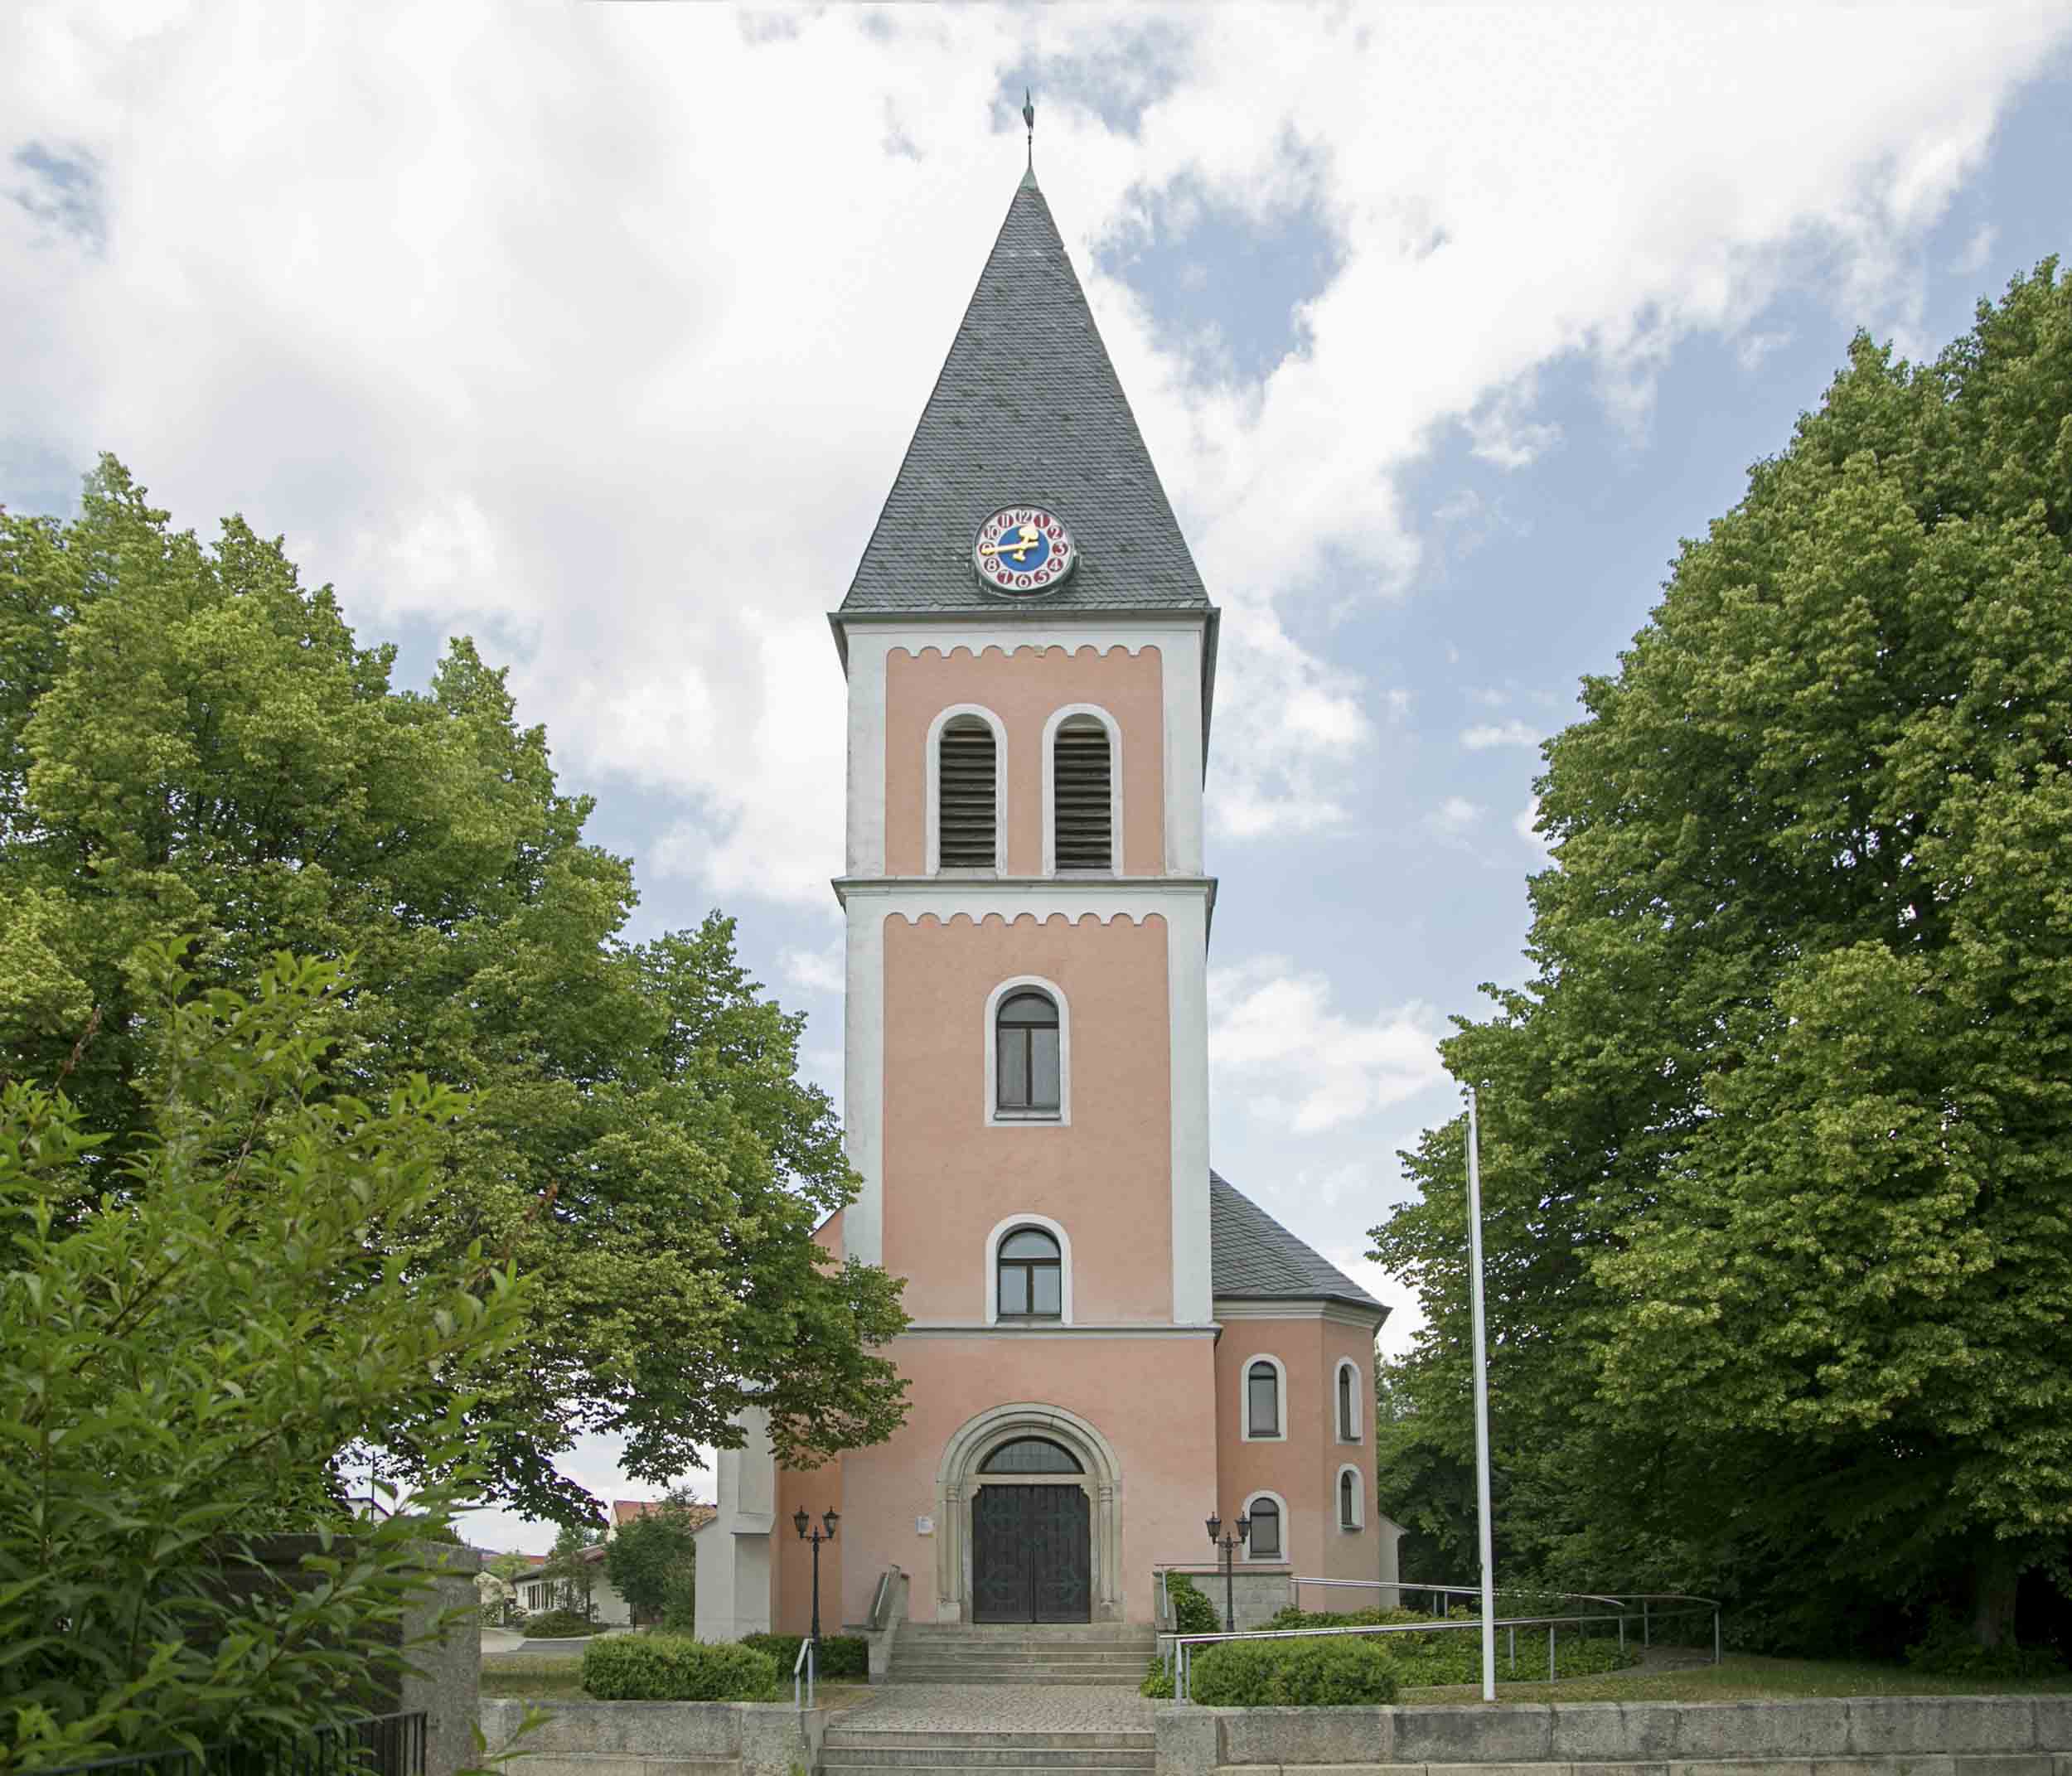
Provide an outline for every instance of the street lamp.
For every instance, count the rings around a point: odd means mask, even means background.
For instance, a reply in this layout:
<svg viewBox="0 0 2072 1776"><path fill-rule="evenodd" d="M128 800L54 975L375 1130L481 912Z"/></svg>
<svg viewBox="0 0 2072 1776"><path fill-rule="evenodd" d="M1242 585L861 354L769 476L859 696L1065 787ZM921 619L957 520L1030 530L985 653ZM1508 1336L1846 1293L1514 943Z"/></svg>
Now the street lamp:
<svg viewBox="0 0 2072 1776"><path fill-rule="evenodd" d="M818 1526L813 1526L809 1536L810 1515L802 1506L794 1515L792 1521L800 1539L810 1541L813 1552L811 1638L816 1650L821 1638L819 1570L820 1548L822 1543L834 1540L840 1518L837 1512L831 1509L824 1513L825 1535Z"/></svg>
<svg viewBox="0 0 2072 1776"><path fill-rule="evenodd" d="M1234 1524L1236 1536L1222 1535L1222 1519L1213 1513L1208 1518L1206 1526L1212 1545L1222 1550L1223 1574L1226 1580L1226 1631L1234 1633L1234 1580L1232 1563L1235 1548L1248 1541L1250 1522L1248 1516L1241 1512Z"/></svg>

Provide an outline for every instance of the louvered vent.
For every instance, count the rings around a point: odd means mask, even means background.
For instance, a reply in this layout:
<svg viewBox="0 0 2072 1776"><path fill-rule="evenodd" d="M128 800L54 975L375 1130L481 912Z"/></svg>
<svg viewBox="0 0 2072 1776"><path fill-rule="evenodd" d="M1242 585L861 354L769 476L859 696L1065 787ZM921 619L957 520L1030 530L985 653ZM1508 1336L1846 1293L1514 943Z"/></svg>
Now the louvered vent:
<svg viewBox="0 0 2072 1776"><path fill-rule="evenodd" d="M1110 750L1106 731L1098 722L1077 719L1063 723L1056 733L1054 760L1055 863L1059 869L1111 869L1113 866Z"/></svg>
<svg viewBox="0 0 2072 1776"><path fill-rule="evenodd" d="M990 869L996 867L995 752L994 736L989 726L974 719L959 719L945 726L939 738L939 867Z"/></svg>

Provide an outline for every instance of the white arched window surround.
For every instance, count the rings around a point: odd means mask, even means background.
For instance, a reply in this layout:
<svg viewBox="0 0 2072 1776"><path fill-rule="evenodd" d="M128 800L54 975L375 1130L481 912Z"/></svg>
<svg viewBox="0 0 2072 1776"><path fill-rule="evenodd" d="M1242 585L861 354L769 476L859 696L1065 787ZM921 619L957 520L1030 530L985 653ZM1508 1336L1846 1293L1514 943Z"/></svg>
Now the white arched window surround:
<svg viewBox="0 0 2072 1776"><path fill-rule="evenodd" d="M995 743L995 845L994 873L1006 873L1008 818L1006 731L1001 719L991 710L976 704L955 704L941 710L930 723L925 747L925 873L940 874L941 741L943 728L959 717L971 717L984 721L991 730ZM958 875L987 873L957 871Z"/></svg>
<svg viewBox="0 0 2072 1776"><path fill-rule="evenodd" d="M985 1072L982 1085L982 1109L985 1125L1005 1127L1055 1127L1071 1124L1071 1017L1066 997L1057 984L1042 977L1024 975L1009 978L995 985L987 999L984 1014ZM1059 1108L1055 1115L998 1114L998 1011L1004 1000L1014 993L1027 990L1038 990L1048 996L1058 1009L1059 1043Z"/></svg>
<svg viewBox="0 0 2072 1776"><path fill-rule="evenodd" d="M1088 717L1100 721L1108 738L1111 801L1111 873L1118 875L1124 873L1122 782L1123 779L1120 726L1110 713L1098 705L1082 703L1066 705L1053 712L1046 722L1042 738L1043 830L1042 872L1045 877L1056 876L1055 774L1055 745L1058 729L1064 722L1076 717Z"/></svg>
<svg viewBox="0 0 2072 1776"><path fill-rule="evenodd" d="M1279 1511L1280 1547L1277 1552L1264 1555L1255 1554L1248 1540L1242 1552L1242 1558L1247 1560L1260 1560L1276 1563L1285 1563L1290 1560L1290 1517L1285 1500L1277 1493L1262 1489L1248 1495L1241 1508L1248 1519L1252 1514L1254 1505L1261 1500L1271 1500Z"/></svg>
<svg viewBox="0 0 2072 1776"><path fill-rule="evenodd" d="M1024 1227L1038 1228L1051 1235L1058 1243L1060 1259L1060 1314L1057 1322L1042 1321L1043 1325L1073 1324L1072 1254L1069 1236L1059 1222L1039 1213L1026 1212L1005 1217L990 1232L985 1244L983 1280L984 1321L988 1326L999 1324L996 1265L1000 1245L1009 1233Z"/></svg>
<svg viewBox="0 0 2072 1776"><path fill-rule="evenodd" d="M1334 1369L1332 1396L1329 1404L1336 1440L1343 1443L1358 1443L1362 1435L1362 1392L1359 1367L1351 1358L1341 1358ZM1350 1415L1348 1422L1340 1425L1339 1416L1339 1376L1348 1371L1353 1374L1349 1391Z"/></svg>
<svg viewBox="0 0 2072 1776"><path fill-rule="evenodd" d="M1240 1407L1242 1440L1286 1441L1288 1434L1289 1399L1285 1365L1279 1357L1266 1352L1247 1357L1239 1370ZM1276 1374L1278 1431L1255 1432L1251 1422L1250 1376L1254 1365L1262 1362L1271 1365Z"/></svg>
<svg viewBox="0 0 2072 1776"><path fill-rule="evenodd" d="M1334 1478L1332 1496L1329 1506L1332 1520L1343 1530L1350 1532L1364 1529L1364 1503L1366 1483L1360 1469L1353 1464L1340 1464ZM1341 1506L1343 1478L1348 1474L1353 1477L1353 1483L1352 1493L1353 1513L1349 1523L1342 1513Z"/></svg>

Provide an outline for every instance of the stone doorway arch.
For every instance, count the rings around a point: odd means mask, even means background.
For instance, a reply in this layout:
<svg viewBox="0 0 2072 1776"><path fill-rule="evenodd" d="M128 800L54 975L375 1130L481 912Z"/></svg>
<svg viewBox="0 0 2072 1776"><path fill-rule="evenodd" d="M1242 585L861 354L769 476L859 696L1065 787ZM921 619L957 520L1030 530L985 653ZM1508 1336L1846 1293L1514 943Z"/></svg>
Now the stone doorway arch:
<svg viewBox="0 0 2072 1776"><path fill-rule="evenodd" d="M947 1440L938 1469L937 1484L937 1620L962 1623L972 1619L972 1503L983 1462L999 1445L1025 1435L1048 1439L1072 1451L1084 1471L1077 1478L1088 1500L1092 1576L1091 1619L1097 1622L1123 1619L1121 1556L1121 1472L1119 1460L1105 1436L1091 1422L1066 1409L1033 1401L995 1406L968 1419Z"/></svg>

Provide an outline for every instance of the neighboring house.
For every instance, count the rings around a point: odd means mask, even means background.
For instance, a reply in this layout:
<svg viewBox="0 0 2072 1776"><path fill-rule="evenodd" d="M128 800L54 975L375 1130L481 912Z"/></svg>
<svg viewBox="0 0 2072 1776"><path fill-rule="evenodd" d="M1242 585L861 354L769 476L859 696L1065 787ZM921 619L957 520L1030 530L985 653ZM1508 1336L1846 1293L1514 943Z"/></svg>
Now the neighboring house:
<svg viewBox="0 0 2072 1776"><path fill-rule="evenodd" d="M700 1534L695 1620L701 1639L806 1628L816 1556L794 1529L838 1513L835 1538L816 1551L824 1618L866 1620L882 1574L903 1570L913 1620L1033 1623L1151 1619L1156 1565L1206 1558L1205 1518L1249 1522L1240 1569L1264 1590L1293 1575L1392 1581L1396 1535L1374 1507L1373 1349L1387 1309L1210 1168L1206 962L1215 883L1204 869L1203 787L1220 627L1033 171L1022 179L847 593L830 622L847 687L846 973L845 1134L860 1193L816 1234L824 1248L903 1277L910 1324L886 1350L911 1384L908 1420L890 1439L805 1473L777 1469L762 1415L744 1414L743 1446L718 1452L718 1517Z"/></svg>
<svg viewBox="0 0 2072 1776"><path fill-rule="evenodd" d="M583 1550L581 1558L590 1570L589 1598L593 1620L602 1625L630 1625L632 1609L604 1573L606 1546L601 1543ZM516 1584L519 1605L530 1614L556 1607L582 1609L582 1590L565 1580L540 1575L520 1576ZM608 1543L621 1527L663 1507L662 1501L614 1500L611 1507L611 1522L605 1536ZM689 1508L695 1528L701 1527L716 1514L714 1506L693 1503ZM547 1556L529 1556L537 1565L545 1565Z"/></svg>

